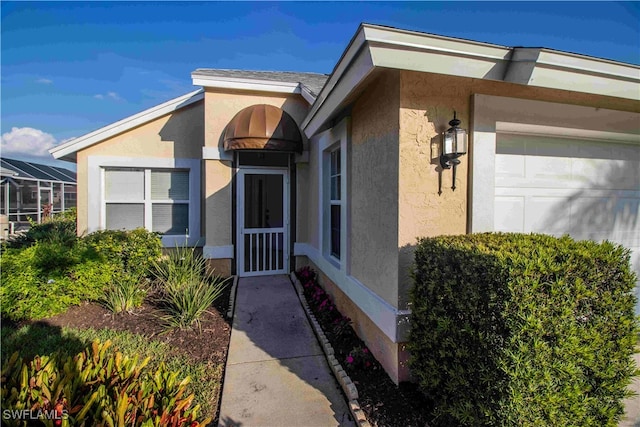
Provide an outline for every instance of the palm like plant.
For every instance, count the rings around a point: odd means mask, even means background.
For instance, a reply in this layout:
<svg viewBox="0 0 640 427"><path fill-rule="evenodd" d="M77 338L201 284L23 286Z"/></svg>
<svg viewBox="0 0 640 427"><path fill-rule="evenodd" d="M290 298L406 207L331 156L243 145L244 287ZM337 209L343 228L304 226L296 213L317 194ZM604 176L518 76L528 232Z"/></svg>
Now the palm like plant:
<svg viewBox="0 0 640 427"><path fill-rule="evenodd" d="M207 310L220 296L226 287L228 280L216 274L208 267L205 259L193 249L185 245L174 249L155 264L155 276L160 286L161 294L160 301L165 314L163 318L169 327L189 328L195 325L200 328L200 318Z"/></svg>

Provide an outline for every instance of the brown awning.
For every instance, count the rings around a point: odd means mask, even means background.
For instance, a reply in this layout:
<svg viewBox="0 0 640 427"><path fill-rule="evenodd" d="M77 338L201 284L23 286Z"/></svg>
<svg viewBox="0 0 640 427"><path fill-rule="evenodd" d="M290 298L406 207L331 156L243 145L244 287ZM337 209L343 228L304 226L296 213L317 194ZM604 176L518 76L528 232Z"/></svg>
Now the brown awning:
<svg viewBox="0 0 640 427"><path fill-rule="evenodd" d="M248 107L237 113L225 128L223 137L225 150L272 150L296 152L302 152L303 145L300 131L294 119L287 113L281 109L271 105L262 104Z"/></svg>

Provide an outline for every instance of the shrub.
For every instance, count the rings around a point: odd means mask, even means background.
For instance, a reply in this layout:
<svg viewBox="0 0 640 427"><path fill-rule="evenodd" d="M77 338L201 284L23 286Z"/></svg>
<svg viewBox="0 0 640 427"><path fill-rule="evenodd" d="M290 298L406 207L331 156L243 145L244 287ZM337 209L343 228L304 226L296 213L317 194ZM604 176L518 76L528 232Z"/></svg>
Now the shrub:
<svg viewBox="0 0 640 427"><path fill-rule="evenodd" d="M39 264L40 242L26 249L9 249L1 256L0 263L2 271L0 291L0 304L2 308L2 315L12 320L31 319L36 319L63 312L70 305L81 301L68 278L55 271L48 272L40 269Z"/></svg>
<svg viewBox="0 0 640 427"><path fill-rule="evenodd" d="M433 403L433 425L498 425L502 426L615 425L623 413L622 400L635 369L631 358L636 340L637 324L634 314L635 299L633 292L635 278L629 267L629 250L608 242L575 241L568 237L557 238L545 235L498 234L474 234L470 235L421 239L415 253L414 286L412 290L411 368L423 392Z"/></svg>
<svg viewBox="0 0 640 427"><path fill-rule="evenodd" d="M91 346L74 357L37 356L30 362L20 359L17 351L2 368L2 384L3 410L16 411L34 409L40 409L48 412L54 410L61 419L64 412L68 414L68 425L123 425L140 426L144 425L187 426L194 427L207 424L211 419L198 421L199 405L191 406L195 395L185 396L189 377L180 380L177 373L168 371L164 365L153 371L146 368L150 358L140 361L137 356L132 358L109 349L111 342L94 341Z"/></svg>
<svg viewBox="0 0 640 427"><path fill-rule="evenodd" d="M113 265L91 260L82 262L86 255L77 248L69 248L56 245L50 242L37 242L31 246L21 249L7 249L0 259L2 274L0 278L0 301L3 317L15 320L43 318L63 312L71 305L78 304L86 300L97 300L103 293L105 285L111 280L111 276L115 270Z"/></svg>
<svg viewBox="0 0 640 427"><path fill-rule="evenodd" d="M147 293L147 288L143 283L140 277L134 275L121 273L116 275L113 279L112 283L105 291L104 295L101 299L102 305L113 313L130 312L135 308L140 307Z"/></svg>
<svg viewBox="0 0 640 427"><path fill-rule="evenodd" d="M87 258L85 254L82 262L75 265L66 273L73 283L75 288L80 292L79 297L84 300L96 301L103 297L105 290L110 283L112 283L113 277L119 274L119 270L120 266L111 262L98 260Z"/></svg>
<svg viewBox="0 0 640 427"><path fill-rule="evenodd" d="M73 247L77 243L76 222L75 216L67 215L69 216L57 216L47 220L39 224L33 224L31 228L25 233L11 238L7 243L7 247L12 248L22 248L30 246L36 242L47 242L62 246L69 248Z"/></svg>
<svg viewBox="0 0 640 427"><path fill-rule="evenodd" d="M160 286L161 296L160 300L162 309L165 313L164 318L169 327L189 328L195 325L200 327L199 319L214 302L219 298L227 284L228 280L214 274L214 271L207 268L206 261L200 255L195 252L195 248L189 248L185 246L176 248L167 255L155 263L154 273Z"/></svg>
<svg viewBox="0 0 640 427"><path fill-rule="evenodd" d="M149 274L152 264L161 256L161 242L157 233L152 233L142 228L130 231L103 230L95 232L88 235L82 239L82 243L96 254L100 258L120 266L121 271L136 275L145 276Z"/></svg>

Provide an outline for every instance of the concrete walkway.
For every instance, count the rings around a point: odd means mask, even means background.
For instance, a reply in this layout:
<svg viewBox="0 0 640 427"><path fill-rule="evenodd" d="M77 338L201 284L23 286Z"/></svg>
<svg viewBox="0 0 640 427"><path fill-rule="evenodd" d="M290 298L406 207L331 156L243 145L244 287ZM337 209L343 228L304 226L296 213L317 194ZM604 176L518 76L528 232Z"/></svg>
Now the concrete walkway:
<svg viewBox="0 0 640 427"><path fill-rule="evenodd" d="M280 426L354 426L347 404L338 384L332 374L291 283L287 275L240 278L237 289L236 304L222 396L219 426L275 427Z"/></svg>

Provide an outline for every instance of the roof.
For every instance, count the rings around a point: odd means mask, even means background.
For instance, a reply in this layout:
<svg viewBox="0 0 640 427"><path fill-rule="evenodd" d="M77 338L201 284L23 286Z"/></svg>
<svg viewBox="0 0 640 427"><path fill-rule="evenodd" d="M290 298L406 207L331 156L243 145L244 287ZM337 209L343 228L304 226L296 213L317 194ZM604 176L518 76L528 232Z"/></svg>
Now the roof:
<svg viewBox="0 0 640 427"><path fill-rule="evenodd" d="M196 69L192 74L193 84L208 87L228 89L247 90L281 93L299 93L310 105L314 103L319 93L328 79L329 75L314 73L246 70L212 69Z"/></svg>
<svg viewBox="0 0 640 427"><path fill-rule="evenodd" d="M199 68L192 73L198 75L226 78L241 79L259 80L279 82L292 82L304 85L315 98L318 95L330 75L316 73L304 72L265 71L247 70L215 69Z"/></svg>
<svg viewBox="0 0 640 427"><path fill-rule="evenodd" d="M129 130L133 128L149 122L172 112L186 107L204 99L204 91L199 89L143 111L84 135L57 146L48 151L57 159L61 159L71 161L75 161L77 151L88 147L111 137Z"/></svg>
<svg viewBox="0 0 640 427"><path fill-rule="evenodd" d="M330 75L316 73L199 68L191 73L193 85L214 88L293 94L300 94L312 107L300 125L308 138L329 126L333 118L346 107L352 96L365 86L365 82L375 70L384 69L404 70L506 82L537 87L586 93L627 99L640 100L640 66L542 48L510 47L369 24L361 24ZM74 161L77 151L137 126L203 99L205 90L200 89L107 126L49 150L54 157Z"/></svg>
<svg viewBox="0 0 640 427"><path fill-rule="evenodd" d="M347 106L351 95L363 88L368 77L377 69L394 69L498 81L545 88L585 93L640 101L640 67L635 65L543 48L510 47L369 24L361 24L356 33L345 50L302 124L305 134L309 137L326 128L336 114Z"/></svg>
<svg viewBox="0 0 640 427"><path fill-rule="evenodd" d="M76 184L76 173L67 169L14 159L2 158L0 161L0 165L2 176L9 176L18 179L22 178L24 179L59 182Z"/></svg>

